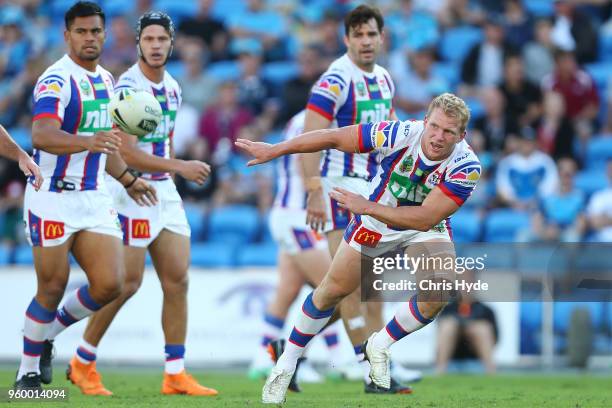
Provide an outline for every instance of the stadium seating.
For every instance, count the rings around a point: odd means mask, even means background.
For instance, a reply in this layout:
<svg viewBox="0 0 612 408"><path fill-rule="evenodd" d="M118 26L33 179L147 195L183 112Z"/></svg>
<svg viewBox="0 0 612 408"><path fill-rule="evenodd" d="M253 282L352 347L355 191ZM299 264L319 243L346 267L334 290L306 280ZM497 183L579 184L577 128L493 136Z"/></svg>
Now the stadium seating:
<svg viewBox="0 0 612 408"><path fill-rule="evenodd" d="M260 244L253 244L244 246L238 251L237 258L237 266L275 266L277 263L277 259L278 247L273 243L264 243Z"/></svg>
<svg viewBox="0 0 612 408"><path fill-rule="evenodd" d="M253 207L246 205L232 205L213 210L209 216L208 225L208 239L213 242L223 242L235 244L251 243L257 234L260 223L258 211Z"/></svg>
<svg viewBox="0 0 612 408"><path fill-rule="evenodd" d="M230 267L234 265L235 255L235 247L226 243L214 242L209 242L205 243L194 243L191 247L191 265L200 267L209 268Z"/></svg>
<svg viewBox="0 0 612 408"><path fill-rule="evenodd" d="M475 242L480 238L482 223L480 215L476 210L468 209L461 209L451 216L450 223L454 241L458 243L471 242Z"/></svg>
<svg viewBox="0 0 612 408"><path fill-rule="evenodd" d="M577 173L575 179L575 185L578 189L582 190L585 194L590 195L597 191L604 189L609 185L605 177L604 178L601 169L587 169Z"/></svg>
<svg viewBox="0 0 612 408"><path fill-rule="evenodd" d="M596 63L585 64L584 68L588 74L592 77L599 91L604 91L604 96L607 85L607 82L612 72L612 62L594 62Z"/></svg>
<svg viewBox="0 0 612 408"><path fill-rule="evenodd" d="M23 149L27 151L32 151L32 142L31 133L29 129L21 127L15 127L7 130L11 136L19 146Z"/></svg>
<svg viewBox="0 0 612 408"><path fill-rule="evenodd" d="M166 66L166 70L175 78L179 78L183 75L185 70L185 66L182 61L178 60L176 61L169 61Z"/></svg>
<svg viewBox="0 0 612 408"><path fill-rule="evenodd" d="M540 352L541 348L542 308L542 303L538 301L524 301L520 303L520 328L521 332L520 337L520 350L521 354L536 354Z"/></svg>
<svg viewBox="0 0 612 408"><path fill-rule="evenodd" d="M289 80L297 76L298 72L298 64L294 62L271 62L266 64L262 68L262 74L263 78L273 83L284 83Z"/></svg>
<svg viewBox="0 0 612 408"><path fill-rule="evenodd" d="M523 3L526 10L530 13L536 17L541 17L552 16L554 13L554 6L552 0L524 0Z"/></svg>
<svg viewBox="0 0 612 408"><path fill-rule="evenodd" d="M600 60L609 62L612 61L612 33L602 33L599 38L599 47L600 45L599 54Z"/></svg>
<svg viewBox="0 0 612 408"><path fill-rule="evenodd" d="M558 249L556 245L519 244L516 249L520 252L516 258L516 263L517 271L524 276L529 275L540 277L547 273L553 273L560 272L560 268L566 269L568 265L566 261L567 257Z"/></svg>
<svg viewBox="0 0 612 408"><path fill-rule="evenodd" d="M21 245L16 248L15 253L15 263L18 265L25 265L32 266L34 261L31 247L27 245Z"/></svg>
<svg viewBox="0 0 612 408"><path fill-rule="evenodd" d="M240 67L236 61L221 61L214 63L210 64L207 68L207 73L213 78L220 82L230 81L237 80L240 75Z"/></svg>
<svg viewBox="0 0 612 408"><path fill-rule="evenodd" d="M597 169L599 170L606 165L607 160L612 159L612 137L610 134L605 136L596 136L588 143L586 154L586 162L590 169Z"/></svg>
<svg viewBox="0 0 612 408"><path fill-rule="evenodd" d="M473 46L478 42L482 40L482 31L477 28L469 26L460 27L448 29L442 36L439 47L439 52L443 59L447 61L460 64Z"/></svg>
<svg viewBox="0 0 612 408"><path fill-rule="evenodd" d="M568 327L572 311L579 308L585 308L589 310L592 326L595 329L602 327L604 320L604 309L603 307L604 303L598 302L554 302L554 331L560 333L567 333Z"/></svg>
<svg viewBox="0 0 612 408"><path fill-rule="evenodd" d="M185 203L184 206L185 211L188 222L191 228L191 241L197 241L203 239L205 229L204 218L204 214L201 209L197 205Z"/></svg>
<svg viewBox="0 0 612 408"><path fill-rule="evenodd" d="M8 264L10 260L10 249L8 248L4 245L0 245L0 266L3 266Z"/></svg>
<svg viewBox="0 0 612 408"><path fill-rule="evenodd" d="M460 68L457 64L450 62L438 62L433 64L432 69L433 75L442 77L446 79L449 83L451 88L450 90L454 90L460 81Z"/></svg>
<svg viewBox="0 0 612 408"><path fill-rule="evenodd" d="M530 216L526 213L508 209L498 209L490 212L490 213L485 221L485 241L490 242L514 242L518 233L523 229L529 227L530 223Z"/></svg>

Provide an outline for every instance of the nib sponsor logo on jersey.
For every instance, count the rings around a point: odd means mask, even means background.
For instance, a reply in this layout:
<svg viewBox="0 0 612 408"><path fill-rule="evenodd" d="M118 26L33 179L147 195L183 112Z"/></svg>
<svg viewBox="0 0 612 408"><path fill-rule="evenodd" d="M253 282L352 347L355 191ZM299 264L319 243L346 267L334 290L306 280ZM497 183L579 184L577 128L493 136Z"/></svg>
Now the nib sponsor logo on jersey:
<svg viewBox="0 0 612 408"><path fill-rule="evenodd" d="M109 99L101 99L95 100L82 101L84 113L81 120L78 131L81 133L94 133L98 131L106 131L112 129L112 123L108 107Z"/></svg>
<svg viewBox="0 0 612 408"><path fill-rule="evenodd" d="M174 128L176 116L176 110L172 110L170 111L164 111L163 114L162 119L157 127L154 132L148 134L139 138L139 141L147 143L154 143L163 141L169 138L169 136Z"/></svg>
<svg viewBox="0 0 612 408"><path fill-rule="evenodd" d="M386 99L384 100L377 100L357 101L357 108L356 123L368 123L384 121L388 120L391 112L391 99Z"/></svg>
<svg viewBox="0 0 612 408"><path fill-rule="evenodd" d="M382 237L382 234L368 229L362 226L355 234L354 241L362 245L373 248L376 247L378 243Z"/></svg>
<svg viewBox="0 0 612 408"><path fill-rule="evenodd" d="M480 178L480 166L476 165L472 165L464 168L452 174L449 179L450 182L456 184L469 187L472 187L476 185Z"/></svg>

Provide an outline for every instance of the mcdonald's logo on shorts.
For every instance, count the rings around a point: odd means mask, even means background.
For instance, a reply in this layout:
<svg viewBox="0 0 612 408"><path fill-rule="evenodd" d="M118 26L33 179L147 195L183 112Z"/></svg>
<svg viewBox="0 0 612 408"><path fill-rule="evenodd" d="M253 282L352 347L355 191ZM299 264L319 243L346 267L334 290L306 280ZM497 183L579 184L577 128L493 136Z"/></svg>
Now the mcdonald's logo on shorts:
<svg viewBox="0 0 612 408"><path fill-rule="evenodd" d="M132 237L136 239L151 238L150 231L150 227L149 220L143 219L132 219Z"/></svg>
<svg viewBox="0 0 612 408"><path fill-rule="evenodd" d="M43 224L44 224L44 239L56 239L64 236L64 222L51 221L45 220Z"/></svg>
<svg viewBox="0 0 612 408"><path fill-rule="evenodd" d="M362 245L374 248L376 247L379 241L382 237L382 234L368 229L362 226L356 233L354 237L354 241Z"/></svg>

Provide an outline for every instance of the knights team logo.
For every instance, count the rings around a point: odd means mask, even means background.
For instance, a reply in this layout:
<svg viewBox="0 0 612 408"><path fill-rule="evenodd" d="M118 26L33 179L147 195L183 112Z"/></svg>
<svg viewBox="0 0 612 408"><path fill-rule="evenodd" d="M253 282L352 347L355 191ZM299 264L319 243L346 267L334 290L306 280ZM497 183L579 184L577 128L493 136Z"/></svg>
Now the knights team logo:
<svg viewBox="0 0 612 408"><path fill-rule="evenodd" d="M412 170L414 163L413 157L412 156L408 156L404 158L400 164L399 169L402 172L409 172Z"/></svg>
<svg viewBox="0 0 612 408"><path fill-rule="evenodd" d="M50 240L60 238L64 236L64 223L62 222L45 220L43 224L44 234L44 239Z"/></svg>
<svg viewBox="0 0 612 408"><path fill-rule="evenodd" d="M136 239L145 239L151 237L150 232L150 227L149 220L143 219L132 219L132 237Z"/></svg>
<svg viewBox="0 0 612 408"><path fill-rule="evenodd" d="M363 82L358 82L356 85L356 90L359 97L363 97L366 95L366 91L365 86Z"/></svg>
<svg viewBox="0 0 612 408"><path fill-rule="evenodd" d="M362 245L373 248L376 247L381 238L382 238L382 234L368 229L362 226L355 234L354 241Z"/></svg>

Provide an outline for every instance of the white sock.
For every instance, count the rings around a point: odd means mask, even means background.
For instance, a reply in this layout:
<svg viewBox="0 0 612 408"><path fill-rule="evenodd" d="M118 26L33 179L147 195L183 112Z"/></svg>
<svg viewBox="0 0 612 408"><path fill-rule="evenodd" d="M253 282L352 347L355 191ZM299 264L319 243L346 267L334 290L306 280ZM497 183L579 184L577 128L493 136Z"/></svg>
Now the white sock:
<svg viewBox="0 0 612 408"><path fill-rule="evenodd" d="M433 319L428 319L423 316L418 309L417 300L417 295L413 295L409 302L401 304L394 317L386 326L377 333L373 339L373 345L377 348L388 348L394 343L400 340L409 334L420 329L433 321Z"/></svg>
<svg viewBox="0 0 612 408"><path fill-rule="evenodd" d="M89 293L89 288L87 284L67 296L63 306L58 310L54 321L47 334L47 339L53 339L61 332L71 325L90 315L101 308L91 297Z"/></svg>
<svg viewBox="0 0 612 408"><path fill-rule="evenodd" d="M277 362L277 366L285 370L290 371L295 369L298 359L303 355L305 348L312 338L322 330L330 319L334 309L320 310L315 306L312 300L313 293L310 293L306 299L303 305L296 323L287 342L283 353Z"/></svg>
<svg viewBox="0 0 612 408"><path fill-rule="evenodd" d="M23 351L19 368L16 379L20 379L24 375L31 372L40 373L39 368L40 355L41 355L46 334L55 318L56 311L48 310L44 308L33 298L26 312L23 333Z"/></svg>
<svg viewBox="0 0 612 408"><path fill-rule="evenodd" d="M184 345L180 344L176 345L167 344L165 347L165 354L166 358L165 365L165 372L169 374L178 374L184 370L184 359L185 349Z"/></svg>
<svg viewBox="0 0 612 408"><path fill-rule="evenodd" d="M75 356L77 360L84 364L91 364L96 360L97 348L89 343L84 339L82 339L80 344L76 352Z"/></svg>

